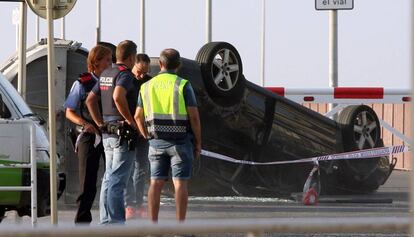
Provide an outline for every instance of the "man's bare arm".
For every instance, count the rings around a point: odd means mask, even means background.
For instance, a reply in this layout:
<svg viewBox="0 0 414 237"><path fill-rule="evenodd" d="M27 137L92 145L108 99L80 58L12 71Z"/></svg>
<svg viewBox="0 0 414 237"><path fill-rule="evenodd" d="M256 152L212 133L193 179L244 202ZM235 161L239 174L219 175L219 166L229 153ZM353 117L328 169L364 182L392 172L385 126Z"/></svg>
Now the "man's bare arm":
<svg viewBox="0 0 414 237"><path fill-rule="evenodd" d="M194 147L194 153L195 157L199 157L201 150L201 127L199 114L198 109L197 107L187 107L187 110L189 118L191 128L193 132L195 142Z"/></svg>
<svg viewBox="0 0 414 237"><path fill-rule="evenodd" d="M148 139L148 134L146 129L145 126L144 112L142 107L137 107L135 113L134 118L140 132L142 136L146 139Z"/></svg>
<svg viewBox="0 0 414 237"><path fill-rule="evenodd" d="M91 91L88 95L88 96L85 102L87 106L89 112L92 118L98 127L100 127L103 125L103 121L102 116L99 109L99 105L98 100L99 102L99 96L98 96L93 92Z"/></svg>

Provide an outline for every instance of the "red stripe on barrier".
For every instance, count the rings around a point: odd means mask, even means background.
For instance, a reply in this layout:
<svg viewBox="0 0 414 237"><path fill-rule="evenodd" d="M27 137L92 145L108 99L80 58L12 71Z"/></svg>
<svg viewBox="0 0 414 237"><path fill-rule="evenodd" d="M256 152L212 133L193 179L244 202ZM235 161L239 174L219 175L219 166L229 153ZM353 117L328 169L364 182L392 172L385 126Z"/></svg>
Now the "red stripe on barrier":
<svg viewBox="0 0 414 237"><path fill-rule="evenodd" d="M268 88L268 90L281 96L285 96L285 88L283 87L266 87L267 90Z"/></svg>
<svg viewBox="0 0 414 237"><path fill-rule="evenodd" d="M377 88L364 88L344 87L340 87L338 88L334 88L334 98L337 99L345 98L352 99L383 99L384 97L384 88L381 87Z"/></svg>
<svg viewBox="0 0 414 237"><path fill-rule="evenodd" d="M411 97L403 97L402 100L404 102L410 102L411 101Z"/></svg>

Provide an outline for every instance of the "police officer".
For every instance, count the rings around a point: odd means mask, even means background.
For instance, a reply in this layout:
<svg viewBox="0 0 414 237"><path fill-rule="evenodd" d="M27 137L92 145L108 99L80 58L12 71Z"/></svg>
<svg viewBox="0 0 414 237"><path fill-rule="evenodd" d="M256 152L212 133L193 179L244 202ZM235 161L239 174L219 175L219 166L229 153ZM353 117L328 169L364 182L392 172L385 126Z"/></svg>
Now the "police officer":
<svg viewBox="0 0 414 237"><path fill-rule="evenodd" d="M86 97L98 80L101 73L112 64L111 55L111 50L105 46L96 45L89 53L87 60L88 72L80 75L79 79L74 82L64 105L66 118L76 124L80 134L76 134L73 141L77 152L79 168L80 194L77 199L78 208L75 219L75 223L89 223L93 220L90 211L97 191L96 187L97 175L99 167L99 161L102 154L103 156L103 150L102 141L95 147L95 134L99 134L98 128L90 116L86 108L85 101ZM79 135L78 139L76 139L76 135Z"/></svg>
<svg viewBox="0 0 414 237"><path fill-rule="evenodd" d="M150 187L148 191L148 197L149 217L154 222L158 222L158 217L161 191L166 179L169 177L169 169L171 168L172 177L175 190L176 210L176 219L181 222L185 220L188 198L187 183L191 175L192 162L194 158L199 156L201 149L201 131L200 122L197 105L194 92L189 81L176 75L176 71L180 65L180 55L178 51L174 49L166 49L161 52L159 63L161 70L159 74L141 86L140 94L138 100L136 112L134 117L143 136L149 139L149 152L148 156L150 163L151 176Z"/></svg>
<svg viewBox="0 0 414 237"><path fill-rule="evenodd" d="M136 124L133 118L133 114L136 104L138 93L138 83L130 69L134 66L137 51L137 47L135 43L128 40L120 42L116 49L116 54L117 62L115 66L106 70L102 73L98 84L93 88L86 101L88 107L94 120L102 130L103 134L103 145L105 150L106 162L106 169L102 183L101 189L100 206L100 224L106 224L125 223L124 191L135 156L135 142L124 136L124 134L136 134ZM99 96L102 104L102 116L98 109L98 106Z"/></svg>

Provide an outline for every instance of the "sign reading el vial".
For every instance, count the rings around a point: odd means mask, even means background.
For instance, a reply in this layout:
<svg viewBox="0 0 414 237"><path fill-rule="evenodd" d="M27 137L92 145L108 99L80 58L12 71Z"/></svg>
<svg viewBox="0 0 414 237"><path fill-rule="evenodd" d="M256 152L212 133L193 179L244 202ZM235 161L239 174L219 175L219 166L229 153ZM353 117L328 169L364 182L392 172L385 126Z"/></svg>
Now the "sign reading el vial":
<svg viewBox="0 0 414 237"><path fill-rule="evenodd" d="M315 6L316 10L352 10L354 7L354 1L352 0L315 0Z"/></svg>

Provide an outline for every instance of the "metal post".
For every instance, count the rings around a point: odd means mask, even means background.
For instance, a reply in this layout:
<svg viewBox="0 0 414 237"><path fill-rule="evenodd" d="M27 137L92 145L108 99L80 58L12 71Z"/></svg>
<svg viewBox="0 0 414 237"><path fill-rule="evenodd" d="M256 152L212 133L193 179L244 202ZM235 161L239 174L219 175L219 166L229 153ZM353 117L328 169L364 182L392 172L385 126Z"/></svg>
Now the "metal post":
<svg viewBox="0 0 414 237"><path fill-rule="evenodd" d="M141 0L141 6L140 11L141 11L140 28L140 51L141 53L145 53L145 0Z"/></svg>
<svg viewBox="0 0 414 237"><path fill-rule="evenodd" d="M337 10L329 10L329 86L332 87L337 87L338 85L338 23ZM330 104L329 103L328 108L330 111L334 106L335 108L335 104Z"/></svg>
<svg viewBox="0 0 414 237"><path fill-rule="evenodd" d="M37 44L40 40L39 28L40 22L39 24L40 19L39 21L40 17L38 16L36 16L36 30L35 28L36 32L36 42Z"/></svg>
<svg viewBox="0 0 414 237"><path fill-rule="evenodd" d="M265 4L266 0L262 0L262 23L261 42L261 84L264 88L265 84L265 35L266 37L265 31L266 27L265 23L266 17L266 8Z"/></svg>
<svg viewBox="0 0 414 237"><path fill-rule="evenodd" d="M51 224L57 225L58 221L57 210L57 191L56 168L56 136L55 105L55 73L54 38L53 11L53 0L47 0L47 11L48 33L48 37L47 41L48 45L48 89L49 91L48 96L49 118L49 137L50 147L49 151L50 157L50 189L51 211Z"/></svg>
<svg viewBox="0 0 414 237"><path fill-rule="evenodd" d="M96 43L100 42L101 40L101 0L97 0L97 20L96 18L97 22L96 35Z"/></svg>
<svg viewBox="0 0 414 237"><path fill-rule="evenodd" d="M208 43L212 41L212 0L206 0L206 43Z"/></svg>
<svg viewBox="0 0 414 237"><path fill-rule="evenodd" d="M32 120L26 119L21 119L17 120L6 120L0 121L0 124L6 124L4 125L13 124L18 124L27 125L30 131L30 164L25 163L21 164L12 164L0 165L0 169L9 168L23 169L30 168L31 170L31 182L30 186L0 186L0 191L31 191L31 206L32 208L31 213L32 227L36 226L37 222L37 174L36 151L36 128ZM15 219L16 224L22 224L22 217L21 219L16 212Z"/></svg>
<svg viewBox="0 0 414 237"><path fill-rule="evenodd" d="M14 26L15 24L15 47L16 51L18 51L19 45L19 28L20 22L19 24L20 18L20 9L18 8L14 8L12 12L12 22Z"/></svg>
<svg viewBox="0 0 414 237"><path fill-rule="evenodd" d="M65 39L66 38L65 35L65 17L62 17L61 22L61 39Z"/></svg>
<svg viewBox="0 0 414 237"><path fill-rule="evenodd" d="M21 2L20 5L20 10L19 31L19 37L18 58L18 83L17 88L18 86L18 91L25 101L26 99L26 43L27 39L26 35L27 29L27 7L26 2Z"/></svg>
<svg viewBox="0 0 414 237"><path fill-rule="evenodd" d="M35 227L37 223L37 171L36 150L36 129L34 124L30 122L30 145L31 143L30 150L31 174L31 206L32 204L31 210L32 226Z"/></svg>

